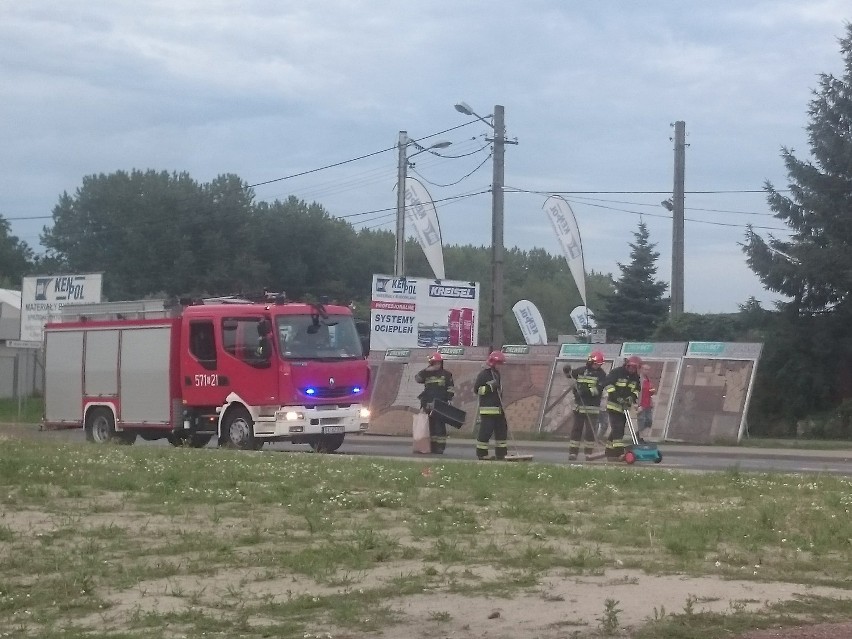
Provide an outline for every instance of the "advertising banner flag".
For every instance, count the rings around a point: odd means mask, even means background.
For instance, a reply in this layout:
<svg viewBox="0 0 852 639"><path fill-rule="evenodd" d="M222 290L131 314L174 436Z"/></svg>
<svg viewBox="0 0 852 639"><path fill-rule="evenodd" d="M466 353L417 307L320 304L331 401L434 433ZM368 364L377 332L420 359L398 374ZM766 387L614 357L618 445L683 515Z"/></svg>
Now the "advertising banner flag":
<svg viewBox="0 0 852 639"><path fill-rule="evenodd" d="M520 300L511 308L522 331L525 342L529 345L547 345L547 336L544 322L540 313L536 306L530 300Z"/></svg>
<svg viewBox="0 0 852 639"><path fill-rule="evenodd" d="M436 278L442 281L445 277L445 273L442 249L442 241L440 227L436 209L432 199L425 187L417 179L406 177L405 200L406 219L414 229L419 243Z"/></svg>
<svg viewBox="0 0 852 639"><path fill-rule="evenodd" d="M480 290L479 283L474 282L374 275L372 286L371 313L371 350L409 348L435 348L447 346L477 346Z"/></svg>
<svg viewBox="0 0 852 639"><path fill-rule="evenodd" d="M542 207L547 213L559 241L561 249L570 269L584 305L586 304L585 275L584 261L580 235L575 216L568 202L558 196L549 196Z"/></svg>
<svg viewBox="0 0 852 639"><path fill-rule="evenodd" d="M597 328L596 320L593 312L588 307L580 305L574 308L570 313L570 317L578 334L585 335L588 330L595 328Z"/></svg>

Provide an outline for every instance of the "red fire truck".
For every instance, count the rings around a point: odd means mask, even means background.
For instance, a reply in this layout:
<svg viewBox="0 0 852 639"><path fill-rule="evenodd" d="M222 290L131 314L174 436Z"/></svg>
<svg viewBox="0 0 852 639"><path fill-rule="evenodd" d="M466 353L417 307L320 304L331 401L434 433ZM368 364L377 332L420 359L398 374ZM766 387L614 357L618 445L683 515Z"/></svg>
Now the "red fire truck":
<svg viewBox="0 0 852 639"><path fill-rule="evenodd" d="M138 436L148 440L166 438L174 445L205 446L215 436L219 444L244 449L259 449L268 441L289 441L309 444L315 451L330 452L340 448L347 433L365 432L369 423L368 397L369 369L349 307L292 302L279 296L258 302L239 298L219 298L170 306L162 301L121 302L64 307L62 320L45 326L45 429L83 427L88 441L132 444Z"/></svg>

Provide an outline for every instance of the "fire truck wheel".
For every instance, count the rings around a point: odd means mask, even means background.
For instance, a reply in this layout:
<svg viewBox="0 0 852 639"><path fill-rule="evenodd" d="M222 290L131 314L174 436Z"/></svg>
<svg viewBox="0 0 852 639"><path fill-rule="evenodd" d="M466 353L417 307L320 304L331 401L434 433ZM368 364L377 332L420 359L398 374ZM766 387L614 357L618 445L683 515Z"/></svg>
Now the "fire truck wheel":
<svg viewBox="0 0 852 639"><path fill-rule="evenodd" d="M314 451L320 453L329 453L338 450L342 445L344 441L344 434L338 434L334 435L328 435L316 436L309 441L309 444Z"/></svg>
<svg viewBox="0 0 852 639"><path fill-rule="evenodd" d="M253 421L249 413L243 408L238 407L229 411L223 423L223 438L227 446L244 450L254 450L258 449L254 436Z"/></svg>
<svg viewBox="0 0 852 639"><path fill-rule="evenodd" d="M101 444L108 443L117 436L113 414L108 408L101 407L91 409L86 417L85 426L85 431L86 439L90 442Z"/></svg>

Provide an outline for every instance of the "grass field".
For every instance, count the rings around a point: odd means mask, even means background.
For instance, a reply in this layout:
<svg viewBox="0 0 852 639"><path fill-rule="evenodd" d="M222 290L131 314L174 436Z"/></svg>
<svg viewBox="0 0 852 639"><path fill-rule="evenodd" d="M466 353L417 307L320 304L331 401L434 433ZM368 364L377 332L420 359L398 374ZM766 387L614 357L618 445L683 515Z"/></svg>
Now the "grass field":
<svg viewBox="0 0 852 639"><path fill-rule="evenodd" d="M804 621L852 619L852 529L850 481L840 477L680 473L652 468L391 460L297 453L80 445L48 440L3 438L0 457L0 636L47 637L324 637L584 637L601 636L722 638L750 628Z"/></svg>

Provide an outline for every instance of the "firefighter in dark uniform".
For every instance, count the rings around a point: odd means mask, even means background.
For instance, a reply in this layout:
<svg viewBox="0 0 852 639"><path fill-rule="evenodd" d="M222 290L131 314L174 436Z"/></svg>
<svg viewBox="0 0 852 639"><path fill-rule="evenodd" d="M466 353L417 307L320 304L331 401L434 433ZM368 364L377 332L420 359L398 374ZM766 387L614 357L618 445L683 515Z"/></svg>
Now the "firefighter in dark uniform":
<svg viewBox="0 0 852 639"><path fill-rule="evenodd" d="M625 450L625 445L623 439L626 422L625 411L638 402L640 392L641 380L638 372L642 364L642 360L637 356L631 356L625 360L623 365L612 370L607 376L604 383L604 397L610 428L610 433L607 440L605 452L608 459L619 459L623 457Z"/></svg>
<svg viewBox="0 0 852 639"><path fill-rule="evenodd" d="M576 460L579 453L581 438L584 443L584 455L587 457L593 453L594 434L593 429L597 427L600 410L601 397L604 386L606 375L602 368L604 361L604 355L599 351L593 351L589 355L585 364L574 369L568 364L563 368L563 372L570 378L577 380L573 390L575 405L569 443L569 460Z"/></svg>
<svg viewBox="0 0 852 639"><path fill-rule="evenodd" d="M487 357L486 366L477 376L474 383L474 389L479 401L479 409L480 425L477 437L476 450L477 459L487 459L489 455L489 441L493 435L495 442L495 452L494 457L498 460L504 460L508 452L508 427L502 404L500 374L497 367L505 362L505 355L499 351L494 351Z"/></svg>
<svg viewBox="0 0 852 639"><path fill-rule="evenodd" d="M421 404L421 409L429 413L430 449L432 454L443 454L446 448L447 434L446 424L439 416L431 411L431 405L436 399L449 403L454 396L455 391L453 378L452 374L444 369L443 357L438 351L428 357L428 366L415 375L415 381L424 385L424 389L418 397Z"/></svg>

